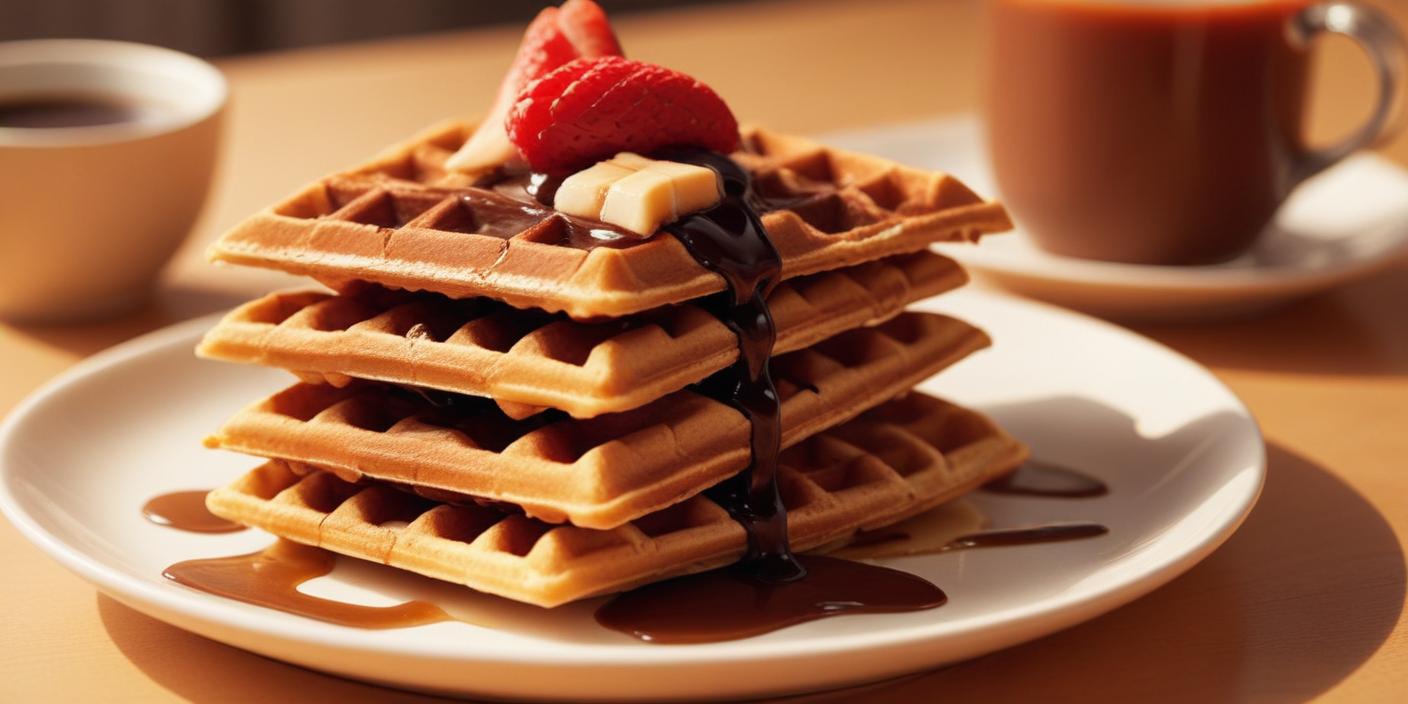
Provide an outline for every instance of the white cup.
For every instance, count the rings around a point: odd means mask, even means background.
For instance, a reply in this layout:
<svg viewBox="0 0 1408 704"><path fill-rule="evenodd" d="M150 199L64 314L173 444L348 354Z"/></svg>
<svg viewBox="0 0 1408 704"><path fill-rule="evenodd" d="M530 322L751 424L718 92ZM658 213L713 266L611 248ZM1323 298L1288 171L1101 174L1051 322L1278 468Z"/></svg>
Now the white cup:
<svg viewBox="0 0 1408 704"><path fill-rule="evenodd" d="M223 76L211 64L175 51L133 43L86 40L38 40L0 43L0 104L37 96L105 96L138 106L142 117L128 121L79 127L0 127L0 318L40 321L74 320L114 314L136 308L147 298L161 269L186 236L206 199L214 168L227 89Z"/></svg>

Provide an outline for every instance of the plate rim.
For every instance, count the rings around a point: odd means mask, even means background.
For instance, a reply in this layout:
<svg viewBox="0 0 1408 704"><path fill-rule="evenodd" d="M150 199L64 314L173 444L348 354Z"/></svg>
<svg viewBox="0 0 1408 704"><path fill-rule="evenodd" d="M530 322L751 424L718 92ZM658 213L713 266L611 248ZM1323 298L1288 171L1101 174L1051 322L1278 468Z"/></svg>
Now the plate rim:
<svg viewBox="0 0 1408 704"><path fill-rule="evenodd" d="M697 646L643 647L638 643L548 643L543 655L526 660L516 648L500 651L466 638L461 646L449 651L440 643L397 645L377 641L365 631L316 623L329 628L310 628L307 619L162 586L108 565L51 533L23 508L10 486L16 475L10 458L23 439L19 432L35 411L68 388L123 363L195 338L224 313L217 313L177 323L136 337L82 360L39 387L11 410L0 424L0 510L24 537L74 574L122 602L169 622L151 611L175 612L206 627L236 630L353 653L489 665L517 665L633 669L671 667L711 667L732 662L771 660L806 660L842 652L904 650L929 642L989 632L1015 631L1043 616L1056 625L1035 636L999 638L986 652L1052 633L1129 603L1186 572L1225 542L1240 526L1259 498L1266 478L1266 453L1263 435L1253 413L1224 383L1202 365L1158 342L1111 323L1051 305L971 288L965 295L1030 309L1032 315L1056 316L1076 325L1092 326L1143 345L1203 374L1246 421L1256 453L1251 459L1254 484L1237 497L1236 509L1222 514L1216 524L1171 557L1161 556L1115 587L1075 596L1054 596L1008 613L996 624L977 616L962 628L927 622L910 628L828 636L822 639L766 641L741 640Z"/></svg>

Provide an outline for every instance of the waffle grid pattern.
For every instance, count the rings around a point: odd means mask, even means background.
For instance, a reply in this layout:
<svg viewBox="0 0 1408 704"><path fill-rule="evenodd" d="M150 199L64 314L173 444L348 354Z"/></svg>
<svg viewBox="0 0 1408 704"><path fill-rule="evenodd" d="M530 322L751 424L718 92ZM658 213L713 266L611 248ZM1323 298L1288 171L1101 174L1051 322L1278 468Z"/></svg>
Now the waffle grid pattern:
<svg viewBox="0 0 1408 704"><path fill-rule="evenodd" d="M334 295L316 292L274 293L237 308L208 333L197 351L203 357L291 369L307 381L344 386L356 377L493 398L510 417L523 418L550 406L582 419L638 407L699 381L732 363L737 357L736 336L712 314L693 303L616 321L586 324L563 316L515 309L485 299L453 300L438 295L371 288L359 294ZM779 286L768 299L778 329L777 354L798 350L849 329L891 319L909 303L959 286L967 279L958 264L937 254L920 252L795 279Z"/></svg>
<svg viewBox="0 0 1408 704"><path fill-rule="evenodd" d="M722 508L700 495L607 531L551 524L485 506L444 504L376 482L350 483L330 473L296 469L282 460L271 460L207 498L215 514L297 541L546 607L726 564L742 555L745 539L742 530ZM888 402L843 425L810 438L782 453L779 476L794 548L803 550L834 543L856 532L891 524L962 494L1016 467L1025 457L1026 449L981 414L918 393Z"/></svg>
<svg viewBox="0 0 1408 704"><path fill-rule="evenodd" d="M358 381L343 388L299 383L238 413L207 444L240 452L312 464L357 480L361 475L518 505L529 515L553 523L569 522L590 528L611 528L683 500L745 468L749 457L747 420L733 408L686 389L633 410L582 420L548 412L523 420L511 420L485 399L455 397L463 402L444 408L395 387ZM909 390L914 384L989 343L985 334L969 325L941 315L910 312L873 328L859 328L773 360L773 373L782 403L782 443L786 447Z"/></svg>
<svg viewBox="0 0 1408 704"><path fill-rule="evenodd" d="M445 172L443 162L467 136L470 124L452 123L434 128L361 167L323 179L224 234L209 252L213 260L273 268L312 276L338 289L360 279L399 289L434 291L455 298L489 296L517 307L562 311L578 319L623 316L723 291L723 279L700 266L674 237L665 233L643 241L607 243L572 235L571 218L466 183L464 176ZM826 148L808 140L755 129L744 131L745 150L732 156L754 174L757 193L781 207L763 215L763 223L783 259L783 276L790 278L926 248L936 241L976 240L981 234L1009 229L1011 223L1000 205L982 200L952 176L906 168L888 160Z"/></svg>

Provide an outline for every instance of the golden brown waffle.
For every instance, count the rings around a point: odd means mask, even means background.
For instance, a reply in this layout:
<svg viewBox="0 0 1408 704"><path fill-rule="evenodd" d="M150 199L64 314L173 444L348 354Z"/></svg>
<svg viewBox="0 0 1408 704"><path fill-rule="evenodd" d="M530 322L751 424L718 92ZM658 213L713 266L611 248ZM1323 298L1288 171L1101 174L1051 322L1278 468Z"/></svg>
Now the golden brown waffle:
<svg viewBox="0 0 1408 704"><path fill-rule="evenodd" d="M744 530L718 505L701 495L607 531L554 525L484 506L443 504L378 483L352 484L322 471L303 475L274 459L208 496L207 504L215 514L297 541L546 607L730 563L743 555ZM1016 467L1026 457L1026 448L980 414L931 397L913 394L883 405L846 424L809 439L781 454L779 476L793 548L802 550L833 543L861 530L872 530L903 519L958 496Z"/></svg>
<svg viewBox="0 0 1408 704"><path fill-rule="evenodd" d="M212 260L272 268L312 276L338 289L360 279L399 289L434 291L454 298L491 297L518 307L563 311L575 318L618 317L723 291L723 279L700 266L673 235L664 232L648 240L620 239L610 242L569 233L570 218L494 192L469 187L463 175L445 172L443 162L464 140L472 125L453 123L436 127L359 168L326 177L224 234L210 250ZM984 201L951 176L904 167L888 160L827 148L809 140L750 129L744 133L747 149L733 156L754 173L757 193L789 207L764 214L763 223L783 259L783 277L790 278L926 248L932 242L970 239L1011 226L999 204Z"/></svg>
<svg viewBox="0 0 1408 704"><path fill-rule="evenodd" d="M747 420L737 410L691 390L681 390L637 409L580 420L549 412L514 422L487 400L458 396L454 404L440 406L405 389L358 381L341 389L327 385L298 384L248 408L229 421L207 444L250 454L294 460L333 470L352 481L361 475L516 504L528 514L554 524L566 521L585 527L611 528L685 499L744 469L750 457ZM879 326L852 330L808 348L774 358L772 368L781 402L782 442L785 447L909 390L916 383L989 343L984 333L962 322L935 314L905 313Z"/></svg>
<svg viewBox="0 0 1408 704"><path fill-rule="evenodd" d="M451 300L438 295L377 289L341 296L315 292L275 293L237 308L205 336L197 352L203 357L286 368L309 380L345 385L352 376L494 398L509 416L521 419L548 405L580 418L633 409L696 382L732 363L737 357L737 337L719 319L695 303L609 322L584 323L555 314L517 310L485 299ZM920 252L794 279L779 286L768 299L778 332L775 353L794 351L851 328L890 319L909 303L958 286L967 280L961 268L944 256Z"/></svg>

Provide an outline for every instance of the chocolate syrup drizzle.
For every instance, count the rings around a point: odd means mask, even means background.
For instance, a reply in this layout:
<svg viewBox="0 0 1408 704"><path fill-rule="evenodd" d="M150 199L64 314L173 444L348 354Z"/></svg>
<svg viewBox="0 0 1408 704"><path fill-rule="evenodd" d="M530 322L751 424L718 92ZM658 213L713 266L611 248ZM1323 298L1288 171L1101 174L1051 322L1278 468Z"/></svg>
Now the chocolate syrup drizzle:
<svg viewBox="0 0 1408 704"><path fill-rule="evenodd" d="M753 191L751 175L726 155L695 148L677 147L653 155L659 158L704 166L718 173L724 197L716 206L687 216L666 227L700 265L724 278L728 290L705 299L702 304L737 335L740 355L733 365L695 386L696 390L738 410L750 421L751 465L744 471L707 492L745 528L749 544L743 563L757 579L771 583L795 580L806 575L806 570L789 549L786 514L776 479L777 458L780 451L780 401L768 367L777 332L765 299L781 278L781 260L758 215L775 207ZM520 193L550 208L561 179L550 174L495 173L480 186L504 193Z"/></svg>
<svg viewBox="0 0 1408 704"><path fill-rule="evenodd" d="M942 546L933 552L947 552L989 547L1008 547L1057 542L1063 542L1098 537L1108 534L1109 530L1105 525L1083 522L1055 523L1024 528L996 529L963 535Z"/></svg>
<svg viewBox="0 0 1408 704"><path fill-rule="evenodd" d="M409 601L386 607L366 606L326 599L302 593L298 587L306 581L332 573L336 557L326 550L281 539L268 548L251 554L182 561L163 570L163 576L170 581L210 594L345 626L372 629L404 628L455 619L439 607L425 601Z"/></svg>
<svg viewBox="0 0 1408 704"><path fill-rule="evenodd" d="M600 248L625 248L639 244L642 240L637 235L612 224L567 214L553 209L555 194L563 180L562 176L527 171L519 169L500 168L477 181L474 186L459 191L459 198L464 207L458 212L436 223L438 229L510 237L529 230L537 230L530 236L535 241L586 250Z"/></svg>
<svg viewBox="0 0 1408 704"><path fill-rule="evenodd" d="M705 166L719 174L724 197L717 206L687 216L666 227L701 265L724 278L727 291L707 298L704 305L737 335L740 355L734 364L698 385L699 391L740 411L750 421L751 464L745 471L708 491L747 531L748 546L744 564L757 579L771 583L791 581L806 576L806 570L789 549L786 512L776 478L777 458L780 451L780 401L768 367L777 332L765 299L781 277L781 258L771 242L752 203L750 174L726 156L698 149L674 149L663 158Z"/></svg>
<svg viewBox="0 0 1408 704"><path fill-rule="evenodd" d="M561 176L547 174L539 172L534 172L528 175L524 189L529 196L546 206L551 207L555 204L555 195L564 180Z"/></svg>
<svg viewBox="0 0 1408 704"><path fill-rule="evenodd" d="M1106 495L1109 489L1101 480L1071 468L1040 461L1030 460L1011 473L983 485L982 490L991 493L1023 496L1057 498L1093 498Z"/></svg>
<svg viewBox="0 0 1408 704"><path fill-rule="evenodd" d="M666 227L698 263L724 278L728 290L707 298L701 303L737 335L740 355L733 365L697 385L694 389L736 409L750 421L751 465L743 472L709 490L708 494L747 530L748 546L743 565L758 579L771 583L795 580L806 575L806 570L790 551L786 515L776 478L777 457L780 451L780 401L768 369L776 334L766 297L781 278L781 258L768 237L758 213L777 207L753 192L751 175L727 156L707 150L681 147L661 151L655 157L707 167L718 173L724 197L716 206L687 216ZM504 168L485 177L475 186L508 198L532 201L550 209L562 180L560 176ZM441 394L418 391L433 403L444 399Z"/></svg>
<svg viewBox="0 0 1408 704"><path fill-rule="evenodd" d="M217 533L234 532L244 530L245 526L214 515L206 508L205 501L208 490L192 490L167 493L153 497L144 504L141 510L144 517L151 523L183 531L202 533Z"/></svg>

